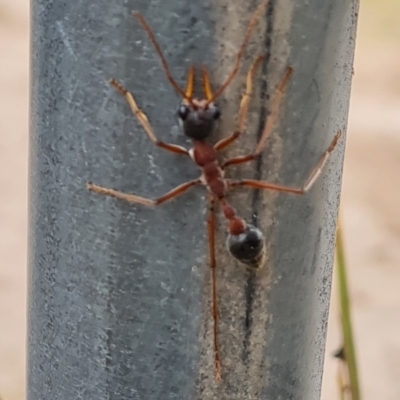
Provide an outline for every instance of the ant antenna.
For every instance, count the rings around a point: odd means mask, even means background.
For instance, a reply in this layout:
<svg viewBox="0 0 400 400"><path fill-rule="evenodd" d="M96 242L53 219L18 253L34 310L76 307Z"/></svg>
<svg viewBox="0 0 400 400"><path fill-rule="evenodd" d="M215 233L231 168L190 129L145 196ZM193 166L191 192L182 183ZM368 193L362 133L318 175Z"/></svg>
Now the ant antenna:
<svg viewBox="0 0 400 400"><path fill-rule="evenodd" d="M249 40L258 21L262 13L268 4L268 0L264 0L257 9L254 13L250 22L244 39L242 43L239 51L237 57L235 67L230 75L222 85L214 94L212 98L208 100L207 104L209 104L217 99L223 92L231 83L237 74L239 70L240 64L245 50Z"/></svg>
<svg viewBox="0 0 400 400"><path fill-rule="evenodd" d="M188 100L191 105L192 101L185 92L178 84L174 79L172 75L167 62L163 54L160 46L154 34L149 25L144 17L141 13L137 11L133 11L133 15L138 19L144 29L147 33L154 47L160 58L168 79L171 84L178 93L184 98Z"/></svg>

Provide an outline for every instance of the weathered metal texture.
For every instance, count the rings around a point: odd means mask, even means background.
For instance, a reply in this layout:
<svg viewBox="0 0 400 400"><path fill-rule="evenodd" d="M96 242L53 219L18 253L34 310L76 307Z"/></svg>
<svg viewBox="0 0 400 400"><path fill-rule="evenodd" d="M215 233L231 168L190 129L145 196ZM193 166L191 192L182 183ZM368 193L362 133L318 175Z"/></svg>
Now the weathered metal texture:
<svg viewBox="0 0 400 400"><path fill-rule="evenodd" d="M162 140L189 146L180 133L173 113L180 99L168 83L155 52L139 23L130 16L133 9L141 10L155 31L176 79L184 85L186 71L193 62L209 65L216 87L231 70L247 24L258 2L160 0L113 2L50 1L34 0L32 4L30 231L29 364L28 398L32 400L75 399L283 399L319 399L344 146L342 139L322 177L306 196L236 190L231 199L239 213L265 230L268 246L268 259L264 269L255 274L232 261L225 250L225 222L221 219L218 249L219 329L224 381L216 383L214 377L210 291L205 221L206 193L200 187L156 209L135 206L87 192L86 181L154 198L199 173L186 157L175 156L153 146L130 111L123 97L107 83L114 76L132 91ZM241 73L219 102L223 115L218 137L232 133L248 67L258 54L268 54L255 88L247 130L229 156L254 150L268 111L268 100L288 64L295 68L277 127L259 161L228 171L231 177L258 178L289 185L301 185L338 129L346 129L358 1L318 1L271 0L247 51Z"/></svg>

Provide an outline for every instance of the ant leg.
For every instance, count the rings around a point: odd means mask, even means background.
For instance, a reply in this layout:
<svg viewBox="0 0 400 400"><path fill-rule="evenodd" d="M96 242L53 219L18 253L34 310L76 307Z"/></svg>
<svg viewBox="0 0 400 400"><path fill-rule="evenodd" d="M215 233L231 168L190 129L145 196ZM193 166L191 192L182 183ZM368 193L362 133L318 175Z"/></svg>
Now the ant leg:
<svg viewBox="0 0 400 400"><path fill-rule="evenodd" d="M265 57L261 54L254 62L250 70L247 75L246 82L246 90L242 98L240 105L239 113L238 126L237 130L230 136L221 140L214 145L214 149L217 151L221 150L229 145L235 141L242 133L244 129L245 122L247 117L248 109L252 93L253 83L254 77L261 63Z"/></svg>
<svg viewBox="0 0 400 400"><path fill-rule="evenodd" d="M151 29L148 23L142 14L137 11L133 11L133 15L137 18L148 35L150 40L152 43L158 55L159 56L168 80L174 88L183 98L190 99L182 89L177 83L173 77L167 62L164 56L160 46L157 40L155 35Z"/></svg>
<svg viewBox="0 0 400 400"><path fill-rule="evenodd" d="M264 0L258 7L252 16L252 17L248 26L247 31L244 38L237 55L236 62L233 70L226 80L222 85L214 94L212 98L208 100L207 104L209 104L217 99L230 84L238 73L242 58L245 51L247 45L252 35L254 29L258 21L263 14L268 4L269 0Z"/></svg>
<svg viewBox="0 0 400 400"><path fill-rule="evenodd" d="M255 152L249 155L245 156L237 157L226 161L222 166L223 169L228 166L242 163L250 161L255 159L263 150L267 139L271 133L277 119L282 99L286 90L289 81L293 72L293 67L287 67L285 74L278 87L275 92L272 102L272 108L271 112L268 116L266 122L261 138L256 148Z"/></svg>
<svg viewBox="0 0 400 400"><path fill-rule="evenodd" d="M219 318L218 313L217 296L216 273L215 237L216 221L214 205L215 203L214 199L210 196L209 205L210 203L209 211L209 215L207 223L209 247L210 265L212 277L212 312L214 325L213 328L214 352L215 374L217 382L221 380L221 362L218 343L218 320Z"/></svg>
<svg viewBox="0 0 400 400"><path fill-rule="evenodd" d="M156 206L161 204L174 198L179 196L184 193L190 188L201 183L201 179L197 179L185 183L178 186L170 191L164 195L154 200L142 197L132 194L122 192L108 188L102 187L89 182L87 185L87 189L96 193L109 196L132 203L137 204L141 204L147 206Z"/></svg>
<svg viewBox="0 0 400 400"><path fill-rule="evenodd" d="M268 189L278 191L285 192L302 195L309 191L320 175L330 156L337 144L342 132L338 131L329 147L323 154L319 160L316 166L312 171L302 188L294 188L285 186L277 185L257 180L253 180L249 179L234 181L228 181L229 187L242 186L258 189Z"/></svg>
<svg viewBox="0 0 400 400"><path fill-rule="evenodd" d="M158 140L148 119L146 115L138 106L132 94L121 84L115 79L111 79L110 82L126 99L131 108L132 112L136 115L140 123L153 143L159 147L163 148L174 153L189 155L188 150L181 146L167 143Z"/></svg>

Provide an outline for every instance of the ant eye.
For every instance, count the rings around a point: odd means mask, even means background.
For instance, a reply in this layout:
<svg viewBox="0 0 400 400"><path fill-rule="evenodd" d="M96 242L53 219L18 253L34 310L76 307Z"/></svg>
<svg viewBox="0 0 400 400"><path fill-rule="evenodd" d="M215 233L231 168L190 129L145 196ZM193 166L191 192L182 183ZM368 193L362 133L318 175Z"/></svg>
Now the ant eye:
<svg viewBox="0 0 400 400"><path fill-rule="evenodd" d="M215 106L214 109L213 117L215 121L216 120L219 119L221 115L221 113L218 107Z"/></svg>
<svg viewBox="0 0 400 400"><path fill-rule="evenodd" d="M178 116L181 120L185 120L190 112L189 107L183 104L181 104L178 109Z"/></svg>

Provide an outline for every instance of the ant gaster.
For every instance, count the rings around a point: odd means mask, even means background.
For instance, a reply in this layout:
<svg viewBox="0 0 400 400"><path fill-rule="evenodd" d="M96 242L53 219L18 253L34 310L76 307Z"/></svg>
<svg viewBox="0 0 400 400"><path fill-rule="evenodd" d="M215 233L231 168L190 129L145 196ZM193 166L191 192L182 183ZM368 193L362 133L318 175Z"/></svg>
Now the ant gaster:
<svg viewBox="0 0 400 400"><path fill-rule="evenodd" d="M247 76L246 87L240 106L237 131L213 145L206 141L213 133L216 120L221 116L215 101L223 92L237 75L244 52L256 24L266 7L268 0L264 0L253 14L244 39L238 53L234 69L219 89L213 94L207 69L202 66L203 84L206 99L193 98L196 70L194 66L189 69L186 90L182 89L173 78L166 60L152 30L143 16L137 12L133 12L148 35L160 58L169 81L174 88L183 98L177 113L184 134L193 141L193 148L189 150L181 146L160 141L156 136L146 115L138 106L132 94L113 78L110 83L124 95L134 114L154 144L171 152L190 156L202 172L199 178L182 184L160 197L154 200L88 183L87 188L92 191L136 204L148 206L156 206L179 196L195 185L203 185L208 189L209 195L210 213L207 221L209 242L210 264L212 275L212 313L214 322L213 333L215 368L216 379L221 380L221 360L218 343L218 316L216 279L215 232L216 221L215 212L215 203L219 204L228 223L228 233L227 246L232 256L244 264L257 269L262 266L265 256L265 240L261 231L240 217L226 199L227 193L236 186L240 186L258 189L266 189L297 194L305 194L317 179L339 139L341 132L337 133L328 149L324 153L302 188L293 188L250 179L234 180L224 178L224 171L228 166L244 163L255 159L261 153L278 117L280 105L293 71L291 67L287 68L282 80L278 86L272 99L271 109L258 145L252 154L230 159L221 164L217 161L217 153L232 143L243 133L255 75L264 57L260 55L254 62Z"/></svg>

